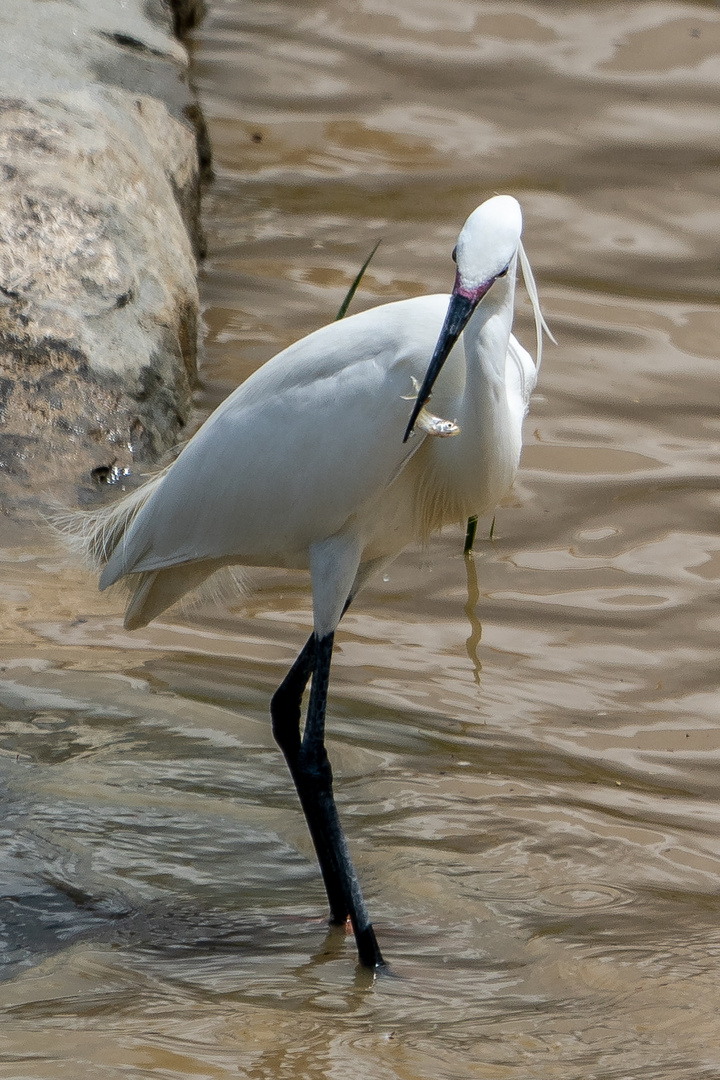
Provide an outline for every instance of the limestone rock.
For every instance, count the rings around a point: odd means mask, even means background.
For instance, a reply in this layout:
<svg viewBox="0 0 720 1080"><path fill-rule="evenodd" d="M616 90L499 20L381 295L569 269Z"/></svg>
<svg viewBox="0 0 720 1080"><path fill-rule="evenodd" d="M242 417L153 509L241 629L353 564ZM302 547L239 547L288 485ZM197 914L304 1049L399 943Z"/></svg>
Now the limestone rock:
<svg viewBox="0 0 720 1080"><path fill-rule="evenodd" d="M69 502L90 492L95 482L127 476L159 458L178 438L188 418L196 369L198 300L195 261L200 247L199 184L201 165L207 154L197 107L187 84L187 55L173 34L173 13L163 3L134 0L4 0L0 28L0 502L4 511L52 497ZM179 3L185 25L198 4Z"/></svg>

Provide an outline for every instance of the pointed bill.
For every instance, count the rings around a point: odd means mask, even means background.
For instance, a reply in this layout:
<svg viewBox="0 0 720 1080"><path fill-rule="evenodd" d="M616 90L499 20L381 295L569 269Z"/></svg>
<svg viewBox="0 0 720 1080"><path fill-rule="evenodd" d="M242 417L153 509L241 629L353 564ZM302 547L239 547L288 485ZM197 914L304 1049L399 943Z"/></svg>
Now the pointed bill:
<svg viewBox="0 0 720 1080"><path fill-rule="evenodd" d="M406 442L412 433L419 415L429 399L435 382L449 354L469 320L478 303L487 292L495 279L485 282L473 289L461 285L457 276L444 323L424 379L419 391L402 442Z"/></svg>

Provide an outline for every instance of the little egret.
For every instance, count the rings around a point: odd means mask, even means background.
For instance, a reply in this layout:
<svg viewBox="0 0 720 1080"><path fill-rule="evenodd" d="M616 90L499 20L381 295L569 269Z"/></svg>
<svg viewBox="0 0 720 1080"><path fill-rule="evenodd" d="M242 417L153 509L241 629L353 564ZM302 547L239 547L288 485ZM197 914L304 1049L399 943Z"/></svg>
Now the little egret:
<svg viewBox="0 0 720 1080"><path fill-rule="evenodd" d="M520 458L523 421L536 380L537 366L512 335L516 272L519 259L535 315L539 366L544 324L530 267L521 244L522 216L517 200L498 195L480 205L464 224L453 253L457 268L452 294L425 296L384 305L324 327L282 351L253 374L218 407L169 467L110 508L71 516L77 544L101 569L101 590L130 574L132 594L125 616L126 629L141 628L220 568L231 566L271 566L310 570L314 630L271 700L272 730L289 766L317 854L334 924L351 920L361 964L374 969L384 964L336 809L325 741L325 714L334 633L343 614L369 576L392 560L410 541L423 540L443 526L493 509L511 486ZM305 722L301 729L301 696L312 682Z"/></svg>

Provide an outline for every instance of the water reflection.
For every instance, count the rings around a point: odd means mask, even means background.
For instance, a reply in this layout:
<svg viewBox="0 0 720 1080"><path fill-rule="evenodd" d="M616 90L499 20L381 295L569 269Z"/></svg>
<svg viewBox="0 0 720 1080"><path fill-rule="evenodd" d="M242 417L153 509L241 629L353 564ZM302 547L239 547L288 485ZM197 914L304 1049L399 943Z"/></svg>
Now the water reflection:
<svg viewBox="0 0 720 1080"><path fill-rule="evenodd" d="M482 637L482 626L478 614L478 606L480 598L480 591L476 566L472 552L468 552L464 556L467 580L467 600L464 610L470 626L470 634L466 641L466 651L472 665L474 680L479 686L482 669L482 663L478 655L478 650Z"/></svg>

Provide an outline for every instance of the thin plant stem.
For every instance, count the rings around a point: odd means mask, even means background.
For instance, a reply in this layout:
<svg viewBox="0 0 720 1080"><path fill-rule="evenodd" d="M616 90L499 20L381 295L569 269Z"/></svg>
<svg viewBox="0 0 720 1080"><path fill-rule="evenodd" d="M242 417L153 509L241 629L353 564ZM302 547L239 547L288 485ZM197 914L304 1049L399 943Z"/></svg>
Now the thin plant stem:
<svg viewBox="0 0 720 1080"><path fill-rule="evenodd" d="M367 258L360 269L349 289L338 311L335 321L341 320L346 314L350 304L370 262L375 254L382 240L378 240Z"/></svg>

